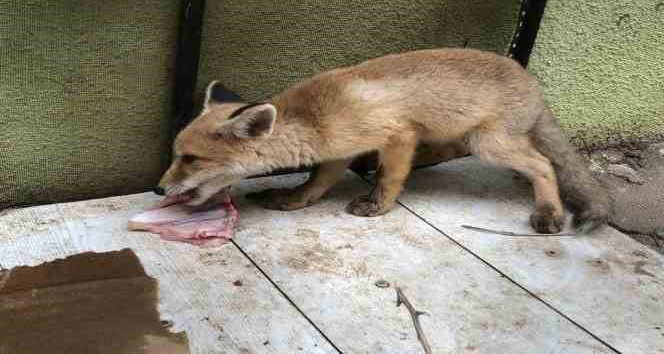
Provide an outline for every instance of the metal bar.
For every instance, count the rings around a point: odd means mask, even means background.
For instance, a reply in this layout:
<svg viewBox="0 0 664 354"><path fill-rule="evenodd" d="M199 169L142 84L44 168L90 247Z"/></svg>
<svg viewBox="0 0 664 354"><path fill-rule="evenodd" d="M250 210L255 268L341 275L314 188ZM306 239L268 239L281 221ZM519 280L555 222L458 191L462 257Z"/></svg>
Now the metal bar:
<svg viewBox="0 0 664 354"><path fill-rule="evenodd" d="M175 71L174 108L174 114L171 135L174 140L177 133L189 123L193 117L194 102L193 97L195 92L197 80L201 41L202 26L205 0L184 0L182 5L179 28Z"/></svg>
<svg viewBox="0 0 664 354"><path fill-rule="evenodd" d="M522 0L517 28L507 55L513 58L520 63L523 67L527 66L531 52L535 42L545 8L546 4L546 0Z"/></svg>

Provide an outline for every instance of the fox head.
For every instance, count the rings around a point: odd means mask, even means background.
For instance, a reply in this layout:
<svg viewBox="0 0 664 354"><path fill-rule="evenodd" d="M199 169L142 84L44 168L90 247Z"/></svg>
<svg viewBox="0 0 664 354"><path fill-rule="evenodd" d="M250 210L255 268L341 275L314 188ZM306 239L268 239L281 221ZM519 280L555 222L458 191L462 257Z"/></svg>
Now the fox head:
<svg viewBox="0 0 664 354"><path fill-rule="evenodd" d="M251 175L266 172L261 165L257 148L266 142L272 134L277 116L277 108L269 103L244 103L238 96L224 88L219 82L213 81L207 88L203 110L194 120L177 135L173 148L173 160L169 168L164 174L156 190L160 190L169 196L187 194L189 198L188 205L200 205L225 188Z"/></svg>

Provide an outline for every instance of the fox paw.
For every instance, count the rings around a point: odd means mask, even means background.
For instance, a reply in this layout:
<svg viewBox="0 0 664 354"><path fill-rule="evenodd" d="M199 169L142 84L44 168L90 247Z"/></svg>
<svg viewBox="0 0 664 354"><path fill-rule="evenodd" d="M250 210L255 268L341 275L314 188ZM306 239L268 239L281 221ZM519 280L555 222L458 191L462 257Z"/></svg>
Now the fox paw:
<svg viewBox="0 0 664 354"><path fill-rule="evenodd" d="M366 196L361 196L353 200L347 207L347 211L352 214L357 216L372 217L384 214L388 211L387 208L384 208L381 202L377 201L370 195L364 195Z"/></svg>
<svg viewBox="0 0 664 354"><path fill-rule="evenodd" d="M264 208L272 210L283 210L283 211L300 209L310 205L307 199L295 190L283 188L284 189L269 189L254 193L246 194L247 198L255 201Z"/></svg>
<svg viewBox="0 0 664 354"><path fill-rule="evenodd" d="M537 209L530 217L531 226L539 233L548 234L553 234L561 232L564 221L564 217L562 213L556 212L554 206L546 204Z"/></svg>

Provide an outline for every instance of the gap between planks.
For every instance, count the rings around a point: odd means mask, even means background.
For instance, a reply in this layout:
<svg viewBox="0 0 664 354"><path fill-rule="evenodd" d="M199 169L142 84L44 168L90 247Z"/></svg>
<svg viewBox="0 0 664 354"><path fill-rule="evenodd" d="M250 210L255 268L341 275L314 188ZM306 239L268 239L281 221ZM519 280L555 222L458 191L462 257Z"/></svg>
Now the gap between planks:
<svg viewBox="0 0 664 354"><path fill-rule="evenodd" d="M623 354L623 353L601 338L586 328L546 301L509 276L476 253L474 252L451 236L446 233L438 227L430 222L407 206L398 200L397 199L397 204L402 207L410 213L440 234L471 255L496 272L502 277L506 279L521 289L551 310L569 322L573 325L593 338L602 344L608 349L617 354ZM352 171L356 175L367 184L373 187L376 187L369 179L362 175Z"/></svg>
<svg viewBox="0 0 664 354"><path fill-rule="evenodd" d="M340 354L344 354L338 347L302 309L289 297L287 293L280 288L276 282L272 280L269 276L250 256L242 247L231 238L230 240L233 246L237 248L246 259L249 260L252 264L262 275L288 302L322 337L333 347L336 352Z"/></svg>

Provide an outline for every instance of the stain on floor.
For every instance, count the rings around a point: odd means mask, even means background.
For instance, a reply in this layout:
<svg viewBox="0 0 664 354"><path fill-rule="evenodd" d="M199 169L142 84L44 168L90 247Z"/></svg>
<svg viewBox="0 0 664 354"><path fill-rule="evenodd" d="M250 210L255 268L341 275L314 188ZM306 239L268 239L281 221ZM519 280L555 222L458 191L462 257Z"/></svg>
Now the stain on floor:
<svg viewBox="0 0 664 354"><path fill-rule="evenodd" d="M121 251L102 253L87 252L33 267L22 266L0 271L0 332L3 338L0 344L0 354L65 353L108 354L190 354L186 333L172 333L160 318L157 308L158 298L158 282L147 275L135 254L129 248Z"/></svg>

